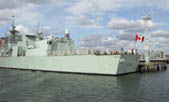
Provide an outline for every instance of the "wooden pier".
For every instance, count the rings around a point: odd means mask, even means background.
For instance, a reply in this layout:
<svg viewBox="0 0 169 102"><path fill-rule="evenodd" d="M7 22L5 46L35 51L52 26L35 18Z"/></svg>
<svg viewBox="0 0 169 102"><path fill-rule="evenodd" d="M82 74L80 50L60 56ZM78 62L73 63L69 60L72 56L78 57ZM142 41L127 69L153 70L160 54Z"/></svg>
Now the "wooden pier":
<svg viewBox="0 0 169 102"><path fill-rule="evenodd" d="M143 73L146 72L155 72L160 71L167 70L167 68L169 60L167 59L151 59L149 64L146 64L145 61L146 60L140 59L140 62L137 69L137 72Z"/></svg>

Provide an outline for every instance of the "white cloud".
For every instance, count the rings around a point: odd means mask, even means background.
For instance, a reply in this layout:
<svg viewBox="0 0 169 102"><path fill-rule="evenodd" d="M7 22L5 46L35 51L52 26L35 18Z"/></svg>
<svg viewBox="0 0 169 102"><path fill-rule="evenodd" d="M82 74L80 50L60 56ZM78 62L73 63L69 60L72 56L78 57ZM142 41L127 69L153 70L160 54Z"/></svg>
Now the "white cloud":
<svg viewBox="0 0 169 102"><path fill-rule="evenodd" d="M66 32L58 28L55 28L52 32L52 34L57 35L62 35Z"/></svg>
<svg viewBox="0 0 169 102"><path fill-rule="evenodd" d="M0 8L1 10L5 9L9 9L18 8L16 7L20 6L18 2L15 0L0 0Z"/></svg>
<svg viewBox="0 0 169 102"><path fill-rule="evenodd" d="M116 19L113 18L107 25L109 28L117 30L122 30L126 32L143 32L144 30L144 24L143 20L130 20L124 19L114 18ZM156 24L151 21L149 21L148 24L150 29L156 26L158 24Z"/></svg>
<svg viewBox="0 0 169 102"><path fill-rule="evenodd" d="M54 2L56 0L18 0L19 3L19 1L25 3L40 4L48 4Z"/></svg>
<svg viewBox="0 0 169 102"><path fill-rule="evenodd" d="M169 50L168 46L169 42L169 38L159 37L152 37L150 40L150 49L153 50L161 50L168 54L169 54L168 50Z"/></svg>
<svg viewBox="0 0 169 102"><path fill-rule="evenodd" d="M5 25L11 20L12 20L13 11L9 9L3 9L5 10L0 10L0 26L4 26Z"/></svg>
<svg viewBox="0 0 169 102"><path fill-rule="evenodd" d="M103 28L101 26L97 24L98 23L96 22L100 19L96 19L94 20L95 19L90 19L83 15L79 15L81 16L68 16L65 18L69 21L71 21L71 22L84 27L91 29L96 29ZM97 21L96 21L96 20L97 20Z"/></svg>
<svg viewBox="0 0 169 102"><path fill-rule="evenodd" d="M121 40L123 40L134 41L136 33L130 32L126 32L123 30L119 30L121 31L117 32L116 36L114 36Z"/></svg>
<svg viewBox="0 0 169 102"><path fill-rule="evenodd" d="M42 26L44 27L40 28L40 31L42 31L43 35L51 35L51 31L50 33L51 29L51 27L47 26Z"/></svg>
<svg viewBox="0 0 169 102"><path fill-rule="evenodd" d="M153 38L154 37L164 37L169 38L169 31L159 30L155 31L152 33Z"/></svg>
<svg viewBox="0 0 169 102"><path fill-rule="evenodd" d="M103 39L101 34L90 34L86 35L81 38L80 38L78 43L80 47L87 48L103 48L104 47L103 44Z"/></svg>
<svg viewBox="0 0 169 102"><path fill-rule="evenodd" d="M46 30L50 30L51 28L49 26L45 26L41 29Z"/></svg>
<svg viewBox="0 0 169 102"><path fill-rule="evenodd" d="M112 10L119 7L121 5L116 3L119 1L115 0L81 0L77 2L71 6L65 9L65 11L66 11L74 15L80 15L88 13L88 14L92 12L94 13L97 12L97 13L100 12L107 10L110 11L108 10Z"/></svg>
<svg viewBox="0 0 169 102"><path fill-rule="evenodd" d="M35 30L36 29L31 29L26 27L22 25L17 25L16 28L16 30L20 32L20 34L36 35L35 34L37 33L37 29ZM48 35L50 33L50 29L52 29L48 26L43 26L43 27L39 29L41 31L43 31L41 32L45 35Z"/></svg>
<svg viewBox="0 0 169 102"><path fill-rule="evenodd" d="M109 37L108 36L107 41L112 41L113 39L113 37Z"/></svg>
<svg viewBox="0 0 169 102"><path fill-rule="evenodd" d="M64 10L74 15L80 15L92 12L94 13L94 12L111 11L119 10L123 8L128 8L143 7L147 7L154 8L162 10L169 11L169 6L168 8L169 2L168 0L147 0L149 1L145 0L80 0L78 1L69 7L68 7Z"/></svg>
<svg viewBox="0 0 169 102"><path fill-rule="evenodd" d="M36 11L31 11L35 8L37 7L33 5L27 5L26 7L11 9L6 9L0 10L0 22L1 26L5 25L12 22L12 18L13 14L15 17L15 21L18 23L23 23L32 24L33 20L40 18L42 15Z"/></svg>
<svg viewBox="0 0 169 102"><path fill-rule="evenodd" d="M112 50L120 50L122 48L125 50L127 50L131 48L134 48L134 41L132 40L126 40L116 39L115 37L102 35L100 34L89 34L84 36L80 39L79 40L79 47L84 48L90 48L99 50L103 50L107 49ZM169 43L169 38L166 38L160 37L158 38L153 38L149 39L150 45L150 49L153 50L162 50L166 52L167 54L169 49L167 47ZM137 42L136 45L136 50L137 48L139 52L144 52L144 43L140 42Z"/></svg>
<svg viewBox="0 0 169 102"><path fill-rule="evenodd" d="M22 25L17 25L16 28L16 30L20 32L20 34L24 34L33 35L33 32L31 31L27 28Z"/></svg>
<svg viewBox="0 0 169 102"><path fill-rule="evenodd" d="M87 18L83 15L80 15L77 19L77 24L82 25L88 25L86 26L91 25L92 25L96 22L93 20L91 20Z"/></svg>
<svg viewBox="0 0 169 102"><path fill-rule="evenodd" d="M24 7L28 5L29 4L39 5L42 4L48 4L54 2L54 0L0 0L0 8L1 10L6 9L11 9Z"/></svg>
<svg viewBox="0 0 169 102"><path fill-rule="evenodd" d="M119 40L111 36L104 37L106 36L99 34L89 34L84 36L80 39L79 38L79 43L78 43L80 47L85 48L92 48L100 50L104 50L106 49L113 50L117 50L122 48L127 49L130 47L131 47L130 44L132 42L124 40Z"/></svg>
<svg viewBox="0 0 169 102"><path fill-rule="evenodd" d="M38 11L34 10L40 6L40 5L43 6L46 4L50 4L56 2L55 0L0 0L0 26L7 25L5 24L9 23L9 21L11 22L13 14L14 16L15 14L17 22L20 23L26 22L27 23L32 23L32 20L41 18L42 14L41 15ZM56 5L57 7L57 4Z"/></svg>
<svg viewBox="0 0 169 102"><path fill-rule="evenodd" d="M154 42L155 44L168 45L169 43L169 38L161 37L157 37L159 38L154 38L150 39L155 41ZM152 44L153 44L153 43L152 42Z"/></svg>
<svg viewBox="0 0 169 102"><path fill-rule="evenodd" d="M116 18L112 19L110 22L109 21L107 25L110 29L115 30L118 32L115 34L115 38L116 37L121 40L126 40L131 41L129 40L133 41L135 38L135 36L136 34L143 35L144 29L144 24L143 20L131 20ZM151 21L148 22L149 28L149 30L151 30L157 26L158 24L155 23Z"/></svg>
<svg viewBox="0 0 169 102"><path fill-rule="evenodd" d="M81 1L77 2L72 6L65 9L65 11L73 14L74 15L80 15L88 12L89 11L94 11L95 10L94 5L92 2L92 0L91 1L87 0L79 0Z"/></svg>

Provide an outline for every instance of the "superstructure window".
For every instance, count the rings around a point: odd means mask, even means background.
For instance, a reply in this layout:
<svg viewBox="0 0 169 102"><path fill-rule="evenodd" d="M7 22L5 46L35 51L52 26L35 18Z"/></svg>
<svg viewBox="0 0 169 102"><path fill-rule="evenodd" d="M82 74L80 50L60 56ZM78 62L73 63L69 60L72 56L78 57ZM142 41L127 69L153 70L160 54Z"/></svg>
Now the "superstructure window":
<svg viewBox="0 0 169 102"><path fill-rule="evenodd" d="M47 44L51 45L52 43L52 41L47 41Z"/></svg>

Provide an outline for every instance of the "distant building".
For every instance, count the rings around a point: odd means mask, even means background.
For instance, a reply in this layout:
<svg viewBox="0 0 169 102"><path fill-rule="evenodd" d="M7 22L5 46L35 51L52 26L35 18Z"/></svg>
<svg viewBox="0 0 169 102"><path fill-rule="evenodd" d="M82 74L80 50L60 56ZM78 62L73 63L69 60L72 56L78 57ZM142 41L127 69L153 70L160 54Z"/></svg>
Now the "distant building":
<svg viewBox="0 0 169 102"><path fill-rule="evenodd" d="M165 55L163 51L154 51L150 52L150 58L152 59L161 58L165 58Z"/></svg>
<svg viewBox="0 0 169 102"><path fill-rule="evenodd" d="M168 56L166 55L165 54L163 51L159 50L156 51L152 50L153 51L149 52L150 59L160 59L168 57L169 59L169 54ZM141 54L140 57L142 59L144 59L144 54Z"/></svg>
<svg viewBox="0 0 169 102"><path fill-rule="evenodd" d="M169 59L169 55L165 55L165 57Z"/></svg>

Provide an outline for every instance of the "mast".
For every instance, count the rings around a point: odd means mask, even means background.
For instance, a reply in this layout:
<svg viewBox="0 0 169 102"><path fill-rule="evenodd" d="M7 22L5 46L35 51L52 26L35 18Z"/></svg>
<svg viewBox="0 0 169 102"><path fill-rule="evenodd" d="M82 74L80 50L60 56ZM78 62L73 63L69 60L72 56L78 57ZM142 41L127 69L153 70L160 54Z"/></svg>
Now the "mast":
<svg viewBox="0 0 169 102"><path fill-rule="evenodd" d="M13 14L12 19L12 28L14 28L15 21L13 20L15 20L15 16Z"/></svg>
<svg viewBox="0 0 169 102"><path fill-rule="evenodd" d="M10 29L9 30L8 40L9 44L12 43L16 43L17 39L16 41L16 34L20 32L16 30L15 21L15 16L12 16L12 25L11 23L12 28Z"/></svg>
<svg viewBox="0 0 169 102"><path fill-rule="evenodd" d="M39 20L38 18L38 20L37 31L38 34L40 29L39 26L40 28Z"/></svg>
<svg viewBox="0 0 169 102"><path fill-rule="evenodd" d="M39 20L38 18L37 30L37 38L40 40L44 39L42 37L42 32L40 30L40 25Z"/></svg>
<svg viewBox="0 0 169 102"><path fill-rule="evenodd" d="M16 28L15 23L15 16L12 16L12 28L13 29L9 30L12 35L14 35L19 32L14 28Z"/></svg>

